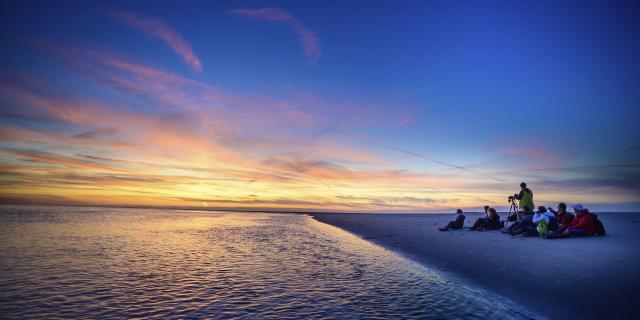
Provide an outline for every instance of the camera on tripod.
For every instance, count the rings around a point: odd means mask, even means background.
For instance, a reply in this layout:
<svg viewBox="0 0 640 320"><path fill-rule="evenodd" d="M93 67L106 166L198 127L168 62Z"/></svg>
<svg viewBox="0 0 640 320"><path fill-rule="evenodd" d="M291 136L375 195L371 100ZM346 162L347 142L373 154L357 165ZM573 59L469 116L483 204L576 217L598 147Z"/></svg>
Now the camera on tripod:
<svg viewBox="0 0 640 320"><path fill-rule="evenodd" d="M517 198L517 194L515 194L511 196L508 196L508 202L514 202L514 199Z"/></svg>

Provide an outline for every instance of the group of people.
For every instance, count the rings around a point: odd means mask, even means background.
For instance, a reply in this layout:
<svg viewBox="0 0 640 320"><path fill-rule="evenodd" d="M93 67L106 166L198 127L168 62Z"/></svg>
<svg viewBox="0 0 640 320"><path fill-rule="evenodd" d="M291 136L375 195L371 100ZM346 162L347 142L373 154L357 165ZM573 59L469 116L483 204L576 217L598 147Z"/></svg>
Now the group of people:
<svg viewBox="0 0 640 320"><path fill-rule="evenodd" d="M582 236L605 235L604 227L596 215L579 203L572 206L574 214L567 211L567 204L559 203L556 210L550 207L539 206L534 213L533 193L524 182L520 184L521 190L518 194L508 197L509 201L515 209L513 215L509 215L506 220L501 221L499 215L495 209L488 206L484 206L484 215L478 218L470 228L470 230L499 230L512 235L540 236L544 238L558 238L574 236L584 237ZM465 215L462 210L458 208L455 220L438 230L445 231L464 228ZM518 199L520 210L514 203Z"/></svg>

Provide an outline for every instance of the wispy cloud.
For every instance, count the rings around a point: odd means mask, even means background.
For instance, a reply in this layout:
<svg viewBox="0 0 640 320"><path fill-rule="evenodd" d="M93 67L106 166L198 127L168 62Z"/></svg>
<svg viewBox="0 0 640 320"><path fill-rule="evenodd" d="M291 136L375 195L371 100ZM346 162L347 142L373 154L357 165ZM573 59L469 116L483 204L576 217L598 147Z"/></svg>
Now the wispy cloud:
<svg viewBox="0 0 640 320"><path fill-rule="evenodd" d="M303 52L310 63L316 63L320 56L321 51L319 42L316 36L315 32L306 27L301 21L283 10L278 8L261 8L259 9L236 9L229 11L229 13L247 18L265 21L269 21L283 23L292 28L298 35L303 47Z"/></svg>
<svg viewBox="0 0 640 320"><path fill-rule="evenodd" d="M179 33L166 23L156 18L144 17L132 12L114 12L113 15L118 19L131 27L139 30L148 35L159 39L163 41L174 51L193 69L197 71L202 71L202 63L196 55L191 46Z"/></svg>
<svg viewBox="0 0 640 320"><path fill-rule="evenodd" d="M504 194L512 193L517 184L510 185L487 177L496 174L508 181L519 181L524 171L537 195L553 200L581 199L588 196L603 202L608 197L625 201L633 197L626 181L638 177L606 179L610 174L597 176L593 167L572 171L573 184L555 186L556 173L553 169L507 172L498 167L453 165L451 159L390 145L358 131L375 122L376 118L393 119L393 113L379 113L371 104L328 101L305 94L275 98L233 92L165 70L133 62L113 53L68 47L34 41L29 44L65 66L65 70L89 80L86 85L100 88L101 94L91 94L74 86L66 86L36 75L0 76L0 97L4 103L0 116L0 183L7 188L0 192L0 200L64 203L72 202L131 205L201 206L271 208L364 211L415 211L436 210L449 206L468 207L482 203L504 203ZM520 161L529 154L504 149L500 154L509 155L508 160L529 168L535 165L543 168L560 165L541 158L534 161ZM409 169L393 160L399 158L426 160ZM334 134L337 127L349 128L345 134ZM629 167L609 169L629 174ZM558 196L541 193L542 188L556 192ZM592 186L585 195L581 182Z"/></svg>
<svg viewBox="0 0 640 320"><path fill-rule="evenodd" d="M10 143L12 147L0 152L3 180L12 185L14 200L22 190L26 199L34 194L53 195L102 203L172 205L196 205L202 201L183 203L184 198L210 199L214 196L229 200L220 202L220 206L234 206L252 194L261 195L255 206L312 206L325 209L328 205L344 210L352 207L349 201L326 194L329 189L346 194L362 185L377 194L389 193L389 183L404 190L432 181L441 181L443 186L453 186L450 178L393 169L376 154L331 137L311 135L319 128L327 126L347 104L336 105L307 95L300 101L258 96L240 95L160 69L134 63L107 52L57 46L44 42L32 41L31 45L63 62L68 69L94 81L94 85L111 89L106 101L100 96L90 96L72 87L63 89L54 84L44 88L28 76L21 81L0 82L0 94L11 106L21 106L5 116L22 120L19 124L5 123L0 126L0 142ZM118 102L121 98L145 107L135 108ZM307 202L297 202L308 195L315 195ZM400 191L393 191L389 196L394 198ZM408 205L397 202L397 208ZM348 109L359 108L351 104Z"/></svg>

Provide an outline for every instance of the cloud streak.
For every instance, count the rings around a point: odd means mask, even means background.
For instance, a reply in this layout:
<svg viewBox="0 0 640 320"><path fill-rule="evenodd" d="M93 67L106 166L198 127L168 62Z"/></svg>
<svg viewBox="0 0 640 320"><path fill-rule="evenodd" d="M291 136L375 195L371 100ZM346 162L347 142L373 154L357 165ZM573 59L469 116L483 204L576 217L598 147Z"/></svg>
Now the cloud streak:
<svg viewBox="0 0 640 320"><path fill-rule="evenodd" d="M298 35L303 47L303 53L310 63L316 63L320 56L321 51L319 42L314 31L313 31L308 28L299 20L283 10L278 8L261 8L259 9L235 9L228 12L231 14L252 19L264 21L276 22L285 24L294 30Z"/></svg>
<svg viewBox="0 0 640 320"><path fill-rule="evenodd" d="M355 139L368 143L406 154L437 164L455 169L461 170L475 175L479 175L497 181L504 182L504 180L495 176L472 170L466 167L461 166L438 160L415 152L402 149L393 146L377 141L364 137L359 136L352 134L340 132Z"/></svg>
<svg viewBox="0 0 640 320"><path fill-rule="evenodd" d="M175 52L195 71L202 71L203 67L202 63L193 50L191 46L179 33L166 23L156 18L144 17L132 12L113 12L113 16L127 25L144 33L150 36L161 40L171 48Z"/></svg>

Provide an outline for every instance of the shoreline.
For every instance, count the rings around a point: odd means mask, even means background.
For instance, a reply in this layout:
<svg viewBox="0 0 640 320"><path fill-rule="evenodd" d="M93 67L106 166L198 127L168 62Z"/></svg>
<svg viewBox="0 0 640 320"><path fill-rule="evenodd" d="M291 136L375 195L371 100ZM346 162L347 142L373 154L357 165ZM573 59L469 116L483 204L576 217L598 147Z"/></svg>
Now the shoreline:
<svg viewBox="0 0 640 320"><path fill-rule="evenodd" d="M512 315L515 315L524 319L550 319L541 313L538 313L533 310L518 304L512 300L506 297L487 290L464 278L448 270L438 269L431 265L420 262L415 258L405 252L400 251L386 247L375 242L372 242L370 238L364 238L345 229L322 221L310 215L309 217L318 223L324 224L332 228L336 228L341 232L346 232L353 236L368 242L372 243L372 245L378 246L385 250L389 251L403 259L409 263L415 268L424 269L442 276L456 285L464 287L469 290L484 296L488 296L495 305L501 308L506 312Z"/></svg>
<svg viewBox="0 0 640 320"><path fill-rule="evenodd" d="M460 230L441 232L436 229L452 220L453 214L349 214L315 213L309 215L318 221L340 228L383 247L426 267L437 271L454 280L503 297L536 314L551 318L571 319L604 318L633 319L640 311L640 304L636 292L640 287L640 241L639 226L640 214L628 213L614 213L598 214L608 232L608 236L602 237L545 240L535 237L529 238L509 236L498 231L476 231ZM470 226L480 214L468 214L465 226Z"/></svg>

